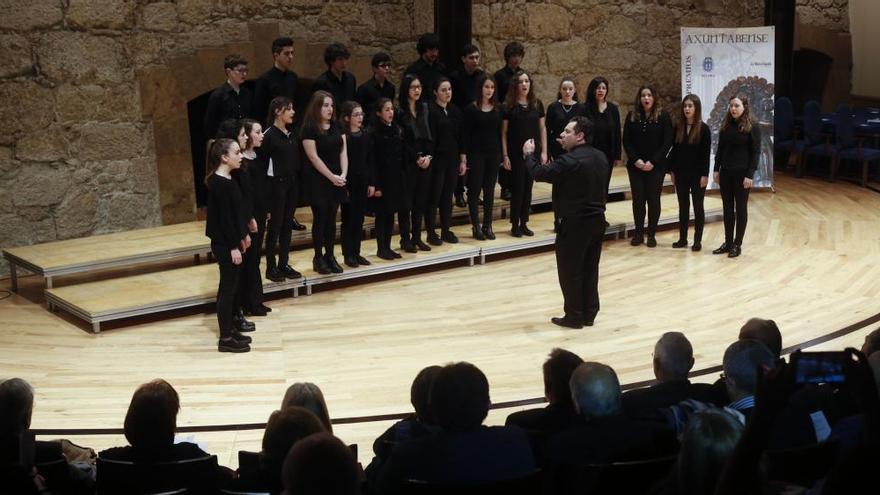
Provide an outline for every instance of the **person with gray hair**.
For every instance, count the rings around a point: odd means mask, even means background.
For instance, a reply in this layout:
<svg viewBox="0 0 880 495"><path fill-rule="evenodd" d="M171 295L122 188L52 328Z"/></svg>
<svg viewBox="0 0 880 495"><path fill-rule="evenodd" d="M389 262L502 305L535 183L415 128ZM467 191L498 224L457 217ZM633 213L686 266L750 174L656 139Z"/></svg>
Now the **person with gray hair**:
<svg viewBox="0 0 880 495"><path fill-rule="evenodd" d="M28 382L20 378L10 378L0 382L0 435L18 435L30 428L34 402L34 390Z"/></svg>
<svg viewBox="0 0 880 495"><path fill-rule="evenodd" d="M749 417L754 407L754 398L760 371L772 369L775 365L776 358L767 346L756 340L745 339L737 341L729 345L724 354L723 361L724 382L731 402L728 408L736 411L743 415L746 421Z"/></svg>
<svg viewBox="0 0 880 495"><path fill-rule="evenodd" d="M597 362L585 362L577 367L571 376L570 385L573 401L579 417L568 429L563 430L548 438L538 449L547 479L558 485L553 492L565 493L579 482L573 467L586 463L606 463L624 460L646 459L673 453L676 442L670 430L659 424L634 420L622 414L620 383L614 370L608 366ZM581 487L581 491L587 492L589 487Z"/></svg>
<svg viewBox="0 0 880 495"><path fill-rule="evenodd" d="M711 384L691 383L688 379L688 375L694 364L693 348L686 336L680 332L665 332L656 343L653 354L653 367L656 383L648 387L631 390L623 394L622 399L624 411L629 417L643 417L652 413L659 409L690 399L721 406L727 403L725 394L719 392Z"/></svg>

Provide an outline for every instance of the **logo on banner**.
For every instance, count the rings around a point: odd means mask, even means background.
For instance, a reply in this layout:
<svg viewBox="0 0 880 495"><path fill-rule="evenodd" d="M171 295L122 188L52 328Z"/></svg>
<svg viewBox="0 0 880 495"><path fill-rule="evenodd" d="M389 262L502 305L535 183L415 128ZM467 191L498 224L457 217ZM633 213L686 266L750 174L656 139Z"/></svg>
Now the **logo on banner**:
<svg viewBox="0 0 880 495"><path fill-rule="evenodd" d="M711 72L713 69L714 65L712 57L705 57L703 63L703 68L704 72Z"/></svg>

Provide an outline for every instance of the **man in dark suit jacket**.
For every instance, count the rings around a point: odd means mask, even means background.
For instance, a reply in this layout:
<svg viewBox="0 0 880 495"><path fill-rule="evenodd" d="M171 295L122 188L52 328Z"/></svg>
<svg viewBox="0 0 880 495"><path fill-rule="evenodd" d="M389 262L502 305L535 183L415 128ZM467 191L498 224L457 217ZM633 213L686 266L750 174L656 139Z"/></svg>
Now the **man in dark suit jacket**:
<svg viewBox="0 0 880 495"><path fill-rule="evenodd" d="M674 453L676 442L671 430L657 424L632 420L623 415L619 382L614 370L601 363L587 362L580 365L572 375L570 385L574 402L579 415L578 421L570 427L548 438L541 448L539 459L544 469L544 478L552 480L555 488L552 492L567 493L578 483L579 477L577 467L587 463L601 464L618 461L646 459Z"/></svg>
<svg viewBox="0 0 880 495"><path fill-rule="evenodd" d="M719 394L716 388L710 384L690 383L687 377L694 364L693 349L688 339L680 332L667 332L662 335L655 345L653 356L653 368L657 383L649 387L631 390L623 394L622 399L623 408L626 415L633 418L644 417L662 407L666 407L688 399L692 399L713 404L720 407L726 405L726 394Z"/></svg>
<svg viewBox="0 0 880 495"><path fill-rule="evenodd" d="M377 493L396 493L404 480L419 480L434 484L453 485L471 485L523 478L533 473L537 467L525 433L517 427L482 426L490 404L488 382L484 374L472 364L463 362L444 366L435 377L430 394L431 410L441 431L435 435L407 441L395 446L388 461L383 465L377 479Z"/></svg>
<svg viewBox="0 0 880 495"><path fill-rule="evenodd" d="M522 151L525 156L526 168L534 180L553 183L553 209L559 219L555 247L559 281L564 300L565 316L551 318L551 322L560 326L578 329L584 326L592 326L599 309L598 278L599 263L605 230L608 224L605 220L606 184L610 168L605 155L588 144L592 140L593 123L584 117L574 117L565 127L558 140L566 153L546 165L540 165L534 154L535 148L534 140L530 139L524 143Z"/></svg>
<svg viewBox="0 0 880 495"><path fill-rule="evenodd" d="M528 433L534 444L539 443L545 434L554 433L567 427L577 416L572 399L569 384L572 373L583 361L579 356L567 350L554 348L543 366L543 374L545 397L549 403L546 407L538 409L530 409L513 413L508 416L505 424L520 427Z"/></svg>

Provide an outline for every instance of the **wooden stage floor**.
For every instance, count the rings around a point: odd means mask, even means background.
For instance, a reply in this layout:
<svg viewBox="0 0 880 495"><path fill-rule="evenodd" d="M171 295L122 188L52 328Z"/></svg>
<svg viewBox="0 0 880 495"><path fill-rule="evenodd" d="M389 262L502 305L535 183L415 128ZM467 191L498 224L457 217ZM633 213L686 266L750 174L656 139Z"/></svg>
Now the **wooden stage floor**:
<svg viewBox="0 0 880 495"><path fill-rule="evenodd" d="M594 327L577 331L555 328L548 319L562 310L553 254L548 251L490 261L482 266L451 266L439 270L343 287L319 287L311 297L273 299L270 317L255 318L254 351L243 356L216 353L216 314L192 309L93 335L64 313L50 313L41 303L42 278L22 277L19 292L0 302L0 377L21 376L36 386L33 428L48 431L44 438L63 437L100 449L125 442L120 433L101 433L101 429L120 429L131 395L137 384L162 376L180 392L182 407L178 426L210 429L192 434L227 465L235 466L238 449L258 450L262 429L238 427L262 423L279 404L287 384L308 380L322 387L333 419L342 420L334 432L348 443L358 443L362 462L371 459L371 441L392 422L357 419L409 411L409 385L422 366L465 360L477 364L489 377L493 403L542 397L541 364L552 347L563 347L615 368L624 384L652 379L651 356L655 340L665 331L682 330L694 343L697 371L715 367L744 320L755 315L777 320L786 347L808 344L814 350L858 346L880 317L880 194L854 185L777 176L777 193L755 191L750 200L750 221L741 258L733 260L710 254L724 236L721 222L706 225L702 253L671 249L678 230L660 232L657 249L630 247L627 240L606 241L601 264L600 291L603 307ZM496 425L521 406L492 410L487 423ZM697 380L715 380L716 371Z"/></svg>

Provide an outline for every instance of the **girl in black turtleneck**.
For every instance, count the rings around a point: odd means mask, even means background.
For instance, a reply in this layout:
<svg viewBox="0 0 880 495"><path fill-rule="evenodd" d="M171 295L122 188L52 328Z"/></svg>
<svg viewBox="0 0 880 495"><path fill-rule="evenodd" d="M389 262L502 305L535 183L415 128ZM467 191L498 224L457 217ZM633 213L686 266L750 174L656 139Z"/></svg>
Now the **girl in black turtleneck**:
<svg viewBox="0 0 880 495"><path fill-rule="evenodd" d="M660 108L656 91L651 86L641 86L637 93L634 108L627 117L623 135L623 142L628 158L627 169L630 181L635 229L630 245L639 246L644 240L644 223L647 203L648 224L647 241L646 245L651 248L656 247L655 234L660 215L660 197L665 176L666 158L672 144L672 127L669 115Z"/></svg>
<svg viewBox="0 0 880 495"><path fill-rule="evenodd" d="M431 132L434 138L434 151L431 170L431 198L429 204L426 227L428 243L434 245L440 245L444 242L457 243L458 239L450 229L454 191L457 183L457 177L466 173L466 163L460 161L459 147L462 118L461 112L457 106L451 104L452 90L450 79L440 76L434 83L434 101L429 104L429 120ZM439 208L441 232L439 238L435 230L436 215Z"/></svg>
<svg viewBox="0 0 880 495"><path fill-rule="evenodd" d="M428 119L428 104L419 100L423 89L420 81L415 74L405 74L401 83L399 112L395 115L403 133L405 182L402 215L399 216L400 230L400 245L405 252L430 251L431 247L421 239L422 222L427 218L431 179L431 167L433 148L433 139Z"/></svg>
<svg viewBox="0 0 880 495"><path fill-rule="evenodd" d="M607 159L611 170L621 164L621 132L620 113L617 105L607 100L610 85L605 77L597 76L588 84L585 107L585 114L594 124L593 140L592 146L603 152ZM606 191L610 186L611 173L609 173Z"/></svg>
<svg viewBox="0 0 880 495"><path fill-rule="evenodd" d="M705 218L704 211L704 195L708 180L711 145L711 133L709 127L702 121L700 100L696 95L690 94L683 99L680 112L675 128L675 139L670 156L670 170L677 194L679 210L679 239L672 246L676 248L685 248L688 244L690 197L692 197L695 220L695 233L692 251L701 251L701 241Z"/></svg>
<svg viewBox="0 0 880 495"><path fill-rule="evenodd" d="M346 136L346 145L348 157L348 174L346 178L346 187L349 195L348 202L342 205L341 240L344 263L350 267L364 266L372 264L360 254L367 195L367 180L371 165L372 145L368 134L362 129L365 116L362 106L358 103L350 101L342 104L340 112L340 122Z"/></svg>
<svg viewBox="0 0 880 495"><path fill-rule="evenodd" d="M476 240L495 239L492 226L495 185L501 161L501 142L500 138L501 116L495 96L495 81L489 76L482 74L477 80L480 91L478 99L464 108L464 121L463 125L461 159L467 164L468 204L473 236ZM479 220L479 198L482 191L483 221L481 226Z"/></svg>
<svg viewBox="0 0 880 495"><path fill-rule="evenodd" d="M376 102L377 114L376 124L369 130L373 146L373 169L368 182L367 196L374 198L375 224L377 248L377 256L382 259L390 260L402 257L390 248L395 212L399 220L404 209L403 204L405 173L403 163L403 139L401 130L394 120L394 105L388 98L381 98Z"/></svg>
<svg viewBox="0 0 880 495"><path fill-rule="evenodd" d="M737 95L729 100L729 107L722 123L715 158L714 181L719 184L723 204L725 237L725 242L712 253L721 254L726 253L731 258L739 256L748 218L747 208L749 192L752 186L752 178L757 168L761 145L760 127L752 120L748 98L744 95Z"/></svg>

